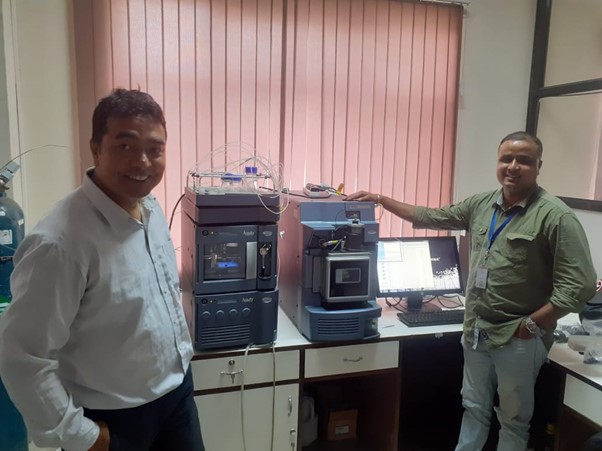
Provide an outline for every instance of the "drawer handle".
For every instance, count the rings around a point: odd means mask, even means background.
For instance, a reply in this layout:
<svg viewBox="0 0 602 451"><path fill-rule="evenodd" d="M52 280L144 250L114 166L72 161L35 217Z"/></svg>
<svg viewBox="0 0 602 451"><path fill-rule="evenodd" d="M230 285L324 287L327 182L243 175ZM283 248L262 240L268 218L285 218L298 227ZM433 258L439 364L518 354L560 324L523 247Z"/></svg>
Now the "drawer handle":
<svg viewBox="0 0 602 451"><path fill-rule="evenodd" d="M221 370L220 375L225 376L230 376L232 381L232 383L233 385L235 381L234 380L236 375L244 373L243 372L242 368L241 370L230 372L226 371L222 371Z"/></svg>
<svg viewBox="0 0 602 451"><path fill-rule="evenodd" d="M243 373L243 369L236 371L222 371L221 370L220 375L225 376L230 376L232 381L233 385L235 381L235 376ZM232 370L234 368L235 362L232 358L228 362L229 368Z"/></svg>
<svg viewBox="0 0 602 451"><path fill-rule="evenodd" d="M344 358L343 361L346 362L356 363L361 361L363 360L363 356L362 358L361 356L356 359Z"/></svg>

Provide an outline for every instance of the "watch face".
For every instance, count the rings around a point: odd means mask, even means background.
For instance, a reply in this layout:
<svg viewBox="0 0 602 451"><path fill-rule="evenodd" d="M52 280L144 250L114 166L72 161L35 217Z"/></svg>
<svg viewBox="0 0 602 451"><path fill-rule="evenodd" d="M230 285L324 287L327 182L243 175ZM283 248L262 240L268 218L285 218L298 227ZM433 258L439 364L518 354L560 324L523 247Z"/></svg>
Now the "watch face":
<svg viewBox="0 0 602 451"><path fill-rule="evenodd" d="M535 335L537 335L538 334L540 329L533 319L529 317L527 317L525 321L525 326L529 332L530 332Z"/></svg>

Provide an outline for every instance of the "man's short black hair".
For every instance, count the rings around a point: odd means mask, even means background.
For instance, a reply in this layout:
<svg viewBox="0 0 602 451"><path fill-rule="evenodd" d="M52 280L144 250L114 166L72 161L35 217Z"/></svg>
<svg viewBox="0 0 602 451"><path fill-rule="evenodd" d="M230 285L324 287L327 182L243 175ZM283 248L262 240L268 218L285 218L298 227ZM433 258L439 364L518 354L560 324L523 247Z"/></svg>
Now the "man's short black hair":
<svg viewBox="0 0 602 451"><path fill-rule="evenodd" d="M505 136L501 141L499 145L500 146L507 141L528 141L537 145L538 156L541 160L543 153L543 145L540 139L524 131L515 131Z"/></svg>
<svg viewBox="0 0 602 451"><path fill-rule="evenodd" d="M107 123L109 118L139 117L137 116L147 117L161 124L166 131L166 121L162 109L152 97L147 93L137 90L129 90L121 88L117 88L111 92L111 94L101 99L94 111L92 119L92 136L91 141L97 144L100 144L104 135L107 131Z"/></svg>

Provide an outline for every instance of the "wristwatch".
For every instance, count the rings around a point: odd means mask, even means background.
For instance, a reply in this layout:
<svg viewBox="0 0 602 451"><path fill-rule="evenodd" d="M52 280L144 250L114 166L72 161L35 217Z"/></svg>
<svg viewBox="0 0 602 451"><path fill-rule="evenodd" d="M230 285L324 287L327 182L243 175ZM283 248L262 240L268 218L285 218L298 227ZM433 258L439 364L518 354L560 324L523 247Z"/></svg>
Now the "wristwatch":
<svg viewBox="0 0 602 451"><path fill-rule="evenodd" d="M541 329L534 320L530 317L525 317L524 322L526 328L530 333L534 335L539 336L543 335L543 334Z"/></svg>

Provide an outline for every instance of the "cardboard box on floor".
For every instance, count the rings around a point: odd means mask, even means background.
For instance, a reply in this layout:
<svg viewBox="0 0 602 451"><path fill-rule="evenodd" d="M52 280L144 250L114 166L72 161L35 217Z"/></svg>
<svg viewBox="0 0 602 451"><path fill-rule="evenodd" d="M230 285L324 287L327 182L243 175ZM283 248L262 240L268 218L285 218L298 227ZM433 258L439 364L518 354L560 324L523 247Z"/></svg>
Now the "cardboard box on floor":
<svg viewBox="0 0 602 451"><path fill-rule="evenodd" d="M331 441L356 438L357 432L357 421L358 409L350 409L348 410L330 410L329 413L327 431L327 439Z"/></svg>

